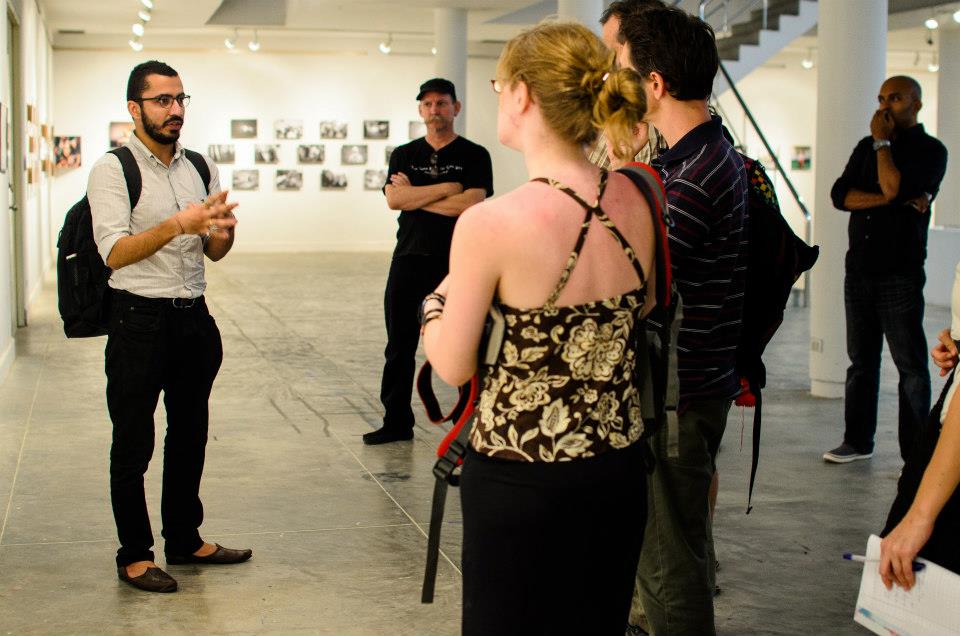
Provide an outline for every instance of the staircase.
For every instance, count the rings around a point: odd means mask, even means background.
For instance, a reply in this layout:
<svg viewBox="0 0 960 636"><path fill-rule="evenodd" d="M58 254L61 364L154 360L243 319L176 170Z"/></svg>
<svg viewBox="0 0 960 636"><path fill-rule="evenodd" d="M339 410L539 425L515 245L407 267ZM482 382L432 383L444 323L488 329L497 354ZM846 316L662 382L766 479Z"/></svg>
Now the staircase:
<svg viewBox="0 0 960 636"><path fill-rule="evenodd" d="M767 0L766 24L764 29L763 0L747 0L738 4L729 0L711 0L705 4L705 16L717 32L718 53L733 81L737 82L779 52L797 37L804 34L816 25L818 16L817 0ZM719 73L714 86L714 93L719 95L729 88L723 75ZM734 11L744 14L743 16L731 15ZM741 21L738 17L746 17Z"/></svg>

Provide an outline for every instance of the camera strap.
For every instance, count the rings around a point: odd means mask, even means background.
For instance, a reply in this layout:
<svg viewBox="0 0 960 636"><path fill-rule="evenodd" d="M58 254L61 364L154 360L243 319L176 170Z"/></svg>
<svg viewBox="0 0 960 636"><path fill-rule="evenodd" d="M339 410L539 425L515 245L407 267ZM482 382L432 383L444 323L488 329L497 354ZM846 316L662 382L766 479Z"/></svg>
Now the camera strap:
<svg viewBox="0 0 960 636"><path fill-rule="evenodd" d="M449 421L454 424L437 447L438 458L432 471L436 479L432 501L426 564L421 599L421 603L432 603L439 559L440 539L448 486L459 486L459 476L455 471L462 461L467 449L471 427L466 425L473 416L479 391L479 377L475 374L469 382L459 387L458 401L449 414L444 415L432 387L432 368L429 362L425 362L417 377L417 389L430 421L438 425Z"/></svg>

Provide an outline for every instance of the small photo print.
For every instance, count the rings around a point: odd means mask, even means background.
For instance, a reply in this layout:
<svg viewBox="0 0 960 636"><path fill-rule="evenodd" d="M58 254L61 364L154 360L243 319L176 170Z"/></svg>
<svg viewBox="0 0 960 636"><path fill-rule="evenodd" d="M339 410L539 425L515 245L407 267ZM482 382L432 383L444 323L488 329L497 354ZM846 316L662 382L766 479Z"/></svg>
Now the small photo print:
<svg viewBox="0 0 960 636"><path fill-rule="evenodd" d="M366 145L349 144L351 145L343 145L341 153L341 163L344 165L365 165L367 162L367 158L368 150Z"/></svg>
<svg viewBox="0 0 960 636"><path fill-rule="evenodd" d="M321 173L321 189L346 190L348 182L346 173L336 173L331 170L323 170Z"/></svg>
<svg viewBox="0 0 960 636"><path fill-rule="evenodd" d="M232 144L210 144L208 147L208 156L218 164L231 164L235 163L235 146Z"/></svg>
<svg viewBox="0 0 960 636"><path fill-rule="evenodd" d="M383 120L364 120L363 123L364 135L364 139L385 139L389 138L389 134L390 128L389 121Z"/></svg>
<svg viewBox="0 0 960 636"><path fill-rule="evenodd" d="M303 181L303 173L299 170L285 170L281 169L276 171L275 185L275 189L279 191L298 191L302 189Z"/></svg>
<svg viewBox="0 0 960 636"><path fill-rule="evenodd" d="M385 186L387 175L387 170L368 170L370 169L364 171L364 190L380 190Z"/></svg>
<svg viewBox="0 0 960 636"><path fill-rule="evenodd" d="M408 135L411 140L420 138L425 136L427 131L425 123L421 121L410 121L408 127Z"/></svg>
<svg viewBox="0 0 960 636"><path fill-rule="evenodd" d="M54 155L55 167L57 171L81 167L81 138L78 136L56 136L54 139Z"/></svg>
<svg viewBox="0 0 960 636"><path fill-rule="evenodd" d="M255 119L235 119L231 121L231 139L252 139L258 137L257 120Z"/></svg>
<svg viewBox="0 0 960 636"><path fill-rule="evenodd" d="M386 146L385 151L385 165L389 166L391 157L394 150L395 150L395 146Z"/></svg>
<svg viewBox="0 0 960 636"><path fill-rule="evenodd" d="M336 121L320 121L320 138L325 139L345 139L347 136L348 127L346 122Z"/></svg>
<svg viewBox="0 0 960 636"><path fill-rule="evenodd" d="M278 120L274 122L275 139L301 139L303 136L303 122L300 120Z"/></svg>
<svg viewBox="0 0 960 636"><path fill-rule="evenodd" d="M109 127L109 140L111 149L121 147L127 143L134 129L134 122L110 122Z"/></svg>
<svg viewBox="0 0 960 636"><path fill-rule="evenodd" d="M236 191L255 191L259 190L259 170L253 169L246 169L244 170L234 170L232 176L232 189Z"/></svg>
<svg viewBox="0 0 960 636"><path fill-rule="evenodd" d="M791 168L794 170L810 170L812 161L811 147L807 146L794 146L791 161Z"/></svg>
<svg viewBox="0 0 960 636"><path fill-rule="evenodd" d="M255 163L262 164L274 164L279 162L280 144L258 144L255 146L254 153Z"/></svg>
<svg viewBox="0 0 960 636"><path fill-rule="evenodd" d="M297 151L298 162L306 164L319 164L323 162L325 158L325 149L323 145L319 144L310 144L308 145L299 145Z"/></svg>

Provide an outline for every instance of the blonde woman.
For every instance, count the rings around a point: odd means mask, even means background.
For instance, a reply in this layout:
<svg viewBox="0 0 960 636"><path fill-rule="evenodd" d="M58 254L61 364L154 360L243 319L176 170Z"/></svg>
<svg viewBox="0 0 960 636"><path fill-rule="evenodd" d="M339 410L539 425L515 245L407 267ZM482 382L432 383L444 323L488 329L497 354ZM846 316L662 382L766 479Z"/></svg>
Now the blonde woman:
<svg viewBox="0 0 960 636"><path fill-rule="evenodd" d="M615 148L623 148L646 109L639 78L630 70L613 71L613 56L585 26L568 23L545 23L521 34L505 45L492 86L498 94L498 136L501 143L523 153L530 181L501 197L475 205L460 217L453 236L449 276L424 303L424 345L434 369L448 384L462 384L477 371L477 352L486 313L496 299L506 317L507 335L497 362L486 374L461 481L463 517L463 634L624 634L646 514L646 473L639 439L643 431L639 397L633 385L633 337L654 300L654 228L649 205L629 178L591 165L582 150L603 128Z"/></svg>

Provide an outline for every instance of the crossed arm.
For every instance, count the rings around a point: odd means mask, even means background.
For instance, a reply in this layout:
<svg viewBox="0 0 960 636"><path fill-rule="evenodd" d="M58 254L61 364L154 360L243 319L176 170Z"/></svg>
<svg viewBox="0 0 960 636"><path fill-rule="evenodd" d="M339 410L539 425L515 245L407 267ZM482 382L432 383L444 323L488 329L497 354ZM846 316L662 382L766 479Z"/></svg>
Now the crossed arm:
<svg viewBox="0 0 960 636"><path fill-rule="evenodd" d="M407 176L402 171L391 176L391 183L385 187L388 207L394 210L410 210L421 209L446 216L456 217L469 207L484 200L487 193L481 188L472 188L465 190L460 183L452 182L423 186L412 186Z"/></svg>

